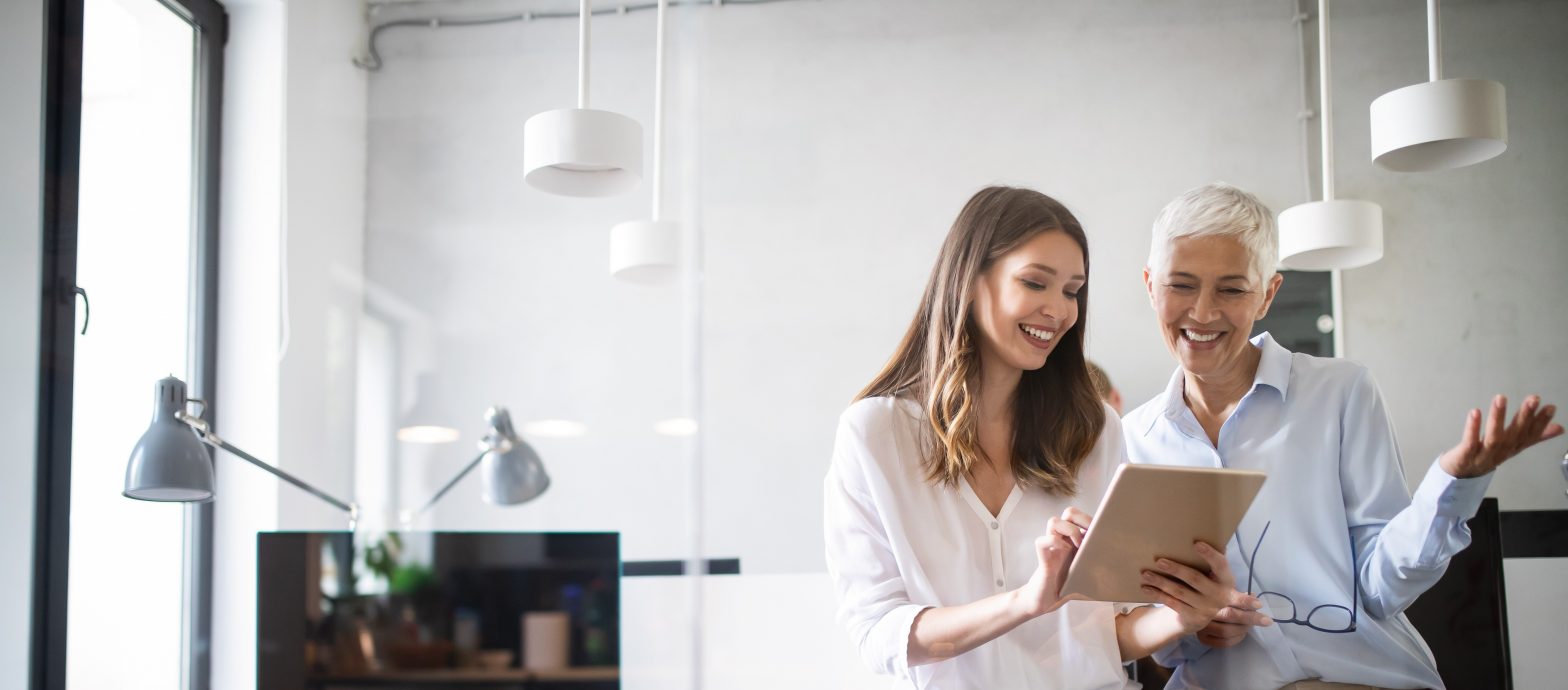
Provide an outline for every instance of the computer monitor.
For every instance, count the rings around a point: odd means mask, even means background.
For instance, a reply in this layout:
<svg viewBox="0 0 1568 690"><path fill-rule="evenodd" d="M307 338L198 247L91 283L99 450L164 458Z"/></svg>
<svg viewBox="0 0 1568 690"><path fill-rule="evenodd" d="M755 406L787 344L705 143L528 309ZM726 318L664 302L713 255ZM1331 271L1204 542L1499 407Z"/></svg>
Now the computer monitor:
<svg viewBox="0 0 1568 690"><path fill-rule="evenodd" d="M423 688L465 686L548 688L567 681L577 690L619 689L620 561L617 533L499 533L429 532L355 538L347 532L284 532L258 534L258 689Z"/></svg>

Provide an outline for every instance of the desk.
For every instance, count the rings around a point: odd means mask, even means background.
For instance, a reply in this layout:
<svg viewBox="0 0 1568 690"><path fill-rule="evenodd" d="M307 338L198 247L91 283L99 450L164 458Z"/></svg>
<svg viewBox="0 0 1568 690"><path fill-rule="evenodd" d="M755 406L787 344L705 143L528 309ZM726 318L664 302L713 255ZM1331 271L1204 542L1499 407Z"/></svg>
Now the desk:
<svg viewBox="0 0 1568 690"><path fill-rule="evenodd" d="M511 668L502 670L448 669L385 671L356 674L325 674L309 676L306 687L315 690L329 690L337 688L390 687L424 688L431 687L498 688L514 688L526 690L569 686L583 688L619 688L619 671L618 667L579 667L554 670L535 670Z"/></svg>

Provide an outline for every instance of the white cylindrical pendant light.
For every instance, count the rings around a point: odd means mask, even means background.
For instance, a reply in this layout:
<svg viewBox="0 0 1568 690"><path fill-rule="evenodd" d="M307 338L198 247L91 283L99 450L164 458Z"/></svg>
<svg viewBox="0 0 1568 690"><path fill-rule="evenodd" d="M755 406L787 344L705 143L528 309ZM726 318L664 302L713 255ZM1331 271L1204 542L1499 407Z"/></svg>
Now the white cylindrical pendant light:
<svg viewBox="0 0 1568 690"><path fill-rule="evenodd" d="M671 221L642 220L619 223L612 228L610 239L610 270L616 278L640 284L656 284L665 282L673 277L679 256L679 224Z"/></svg>
<svg viewBox="0 0 1568 690"><path fill-rule="evenodd" d="M1293 270L1316 271L1347 269L1367 265L1381 258L1383 250L1382 212L1380 206L1368 201L1335 199L1329 25L1328 0L1319 0L1320 112L1321 131L1323 200L1298 205L1280 213L1278 220L1280 260L1283 266Z"/></svg>
<svg viewBox="0 0 1568 690"><path fill-rule="evenodd" d="M679 256L680 224L662 219L662 204L664 161L664 76L667 0L658 0L656 32L654 106L654 156L652 180L652 219L619 223L612 228L610 236L610 271L615 278L635 283L652 284L667 282L675 275Z"/></svg>
<svg viewBox="0 0 1568 690"><path fill-rule="evenodd" d="M1435 171L1466 166L1484 161L1501 154L1507 147L1506 97L1504 87L1498 82L1480 79L1442 79L1441 36L1437 0L1428 0L1429 82L1404 87L1387 93L1373 101L1370 107L1372 161L1383 168L1403 172Z"/></svg>
<svg viewBox="0 0 1568 690"><path fill-rule="evenodd" d="M1287 209L1278 217L1282 263L1292 270L1317 271L1354 268L1372 263L1381 258L1383 250L1381 206L1368 201L1344 199L1304 203Z"/></svg>
<svg viewBox="0 0 1568 690"><path fill-rule="evenodd" d="M634 188L641 179L642 169L641 127L635 120L611 111L593 110L588 107L590 0L581 0L578 104L576 108L546 111L530 117L524 125L524 146L523 157L526 182L540 190L560 195L580 197L599 197L619 194Z"/></svg>

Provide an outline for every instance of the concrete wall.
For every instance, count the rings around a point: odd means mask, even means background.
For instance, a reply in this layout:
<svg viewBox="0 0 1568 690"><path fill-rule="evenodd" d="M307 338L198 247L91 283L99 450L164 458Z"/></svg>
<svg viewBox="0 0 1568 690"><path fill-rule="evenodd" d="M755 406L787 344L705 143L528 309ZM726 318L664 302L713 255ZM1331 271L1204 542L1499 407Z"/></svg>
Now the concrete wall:
<svg viewBox="0 0 1568 690"><path fill-rule="evenodd" d="M1568 411L1568 314L1560 304L1568 289L1568 201L1563 182L1568 173L1568 78L1557 66L1568 63L1568 4L1537 2L1447 2L1442 5L1444 77L1497 79L1507 88L1510 147L1486 164L1431 174L1395 174L1370 166L1368 104L1381 93L1428 78L1423 3L1381 2L1339 3L1334 10L1336 134L1339 195L1380 202L1385 216L1385 259L1344 275L1346 355L1370 366L1387 398L1404 455L1407 478L1413 485L1435 457L1458 441L1467 409L1487 406L1493 394L1505 393L1514 407L1532 392ZM1560 634L1568 600L1560 585L1568 578L1568 558L1506 561L1505 567L1515 685L1523 689L1556 685ZM1568 442L1561 439L1529 450L1500 469L1489 490L1504 510L1568 510L1559 464Z"/></svg>

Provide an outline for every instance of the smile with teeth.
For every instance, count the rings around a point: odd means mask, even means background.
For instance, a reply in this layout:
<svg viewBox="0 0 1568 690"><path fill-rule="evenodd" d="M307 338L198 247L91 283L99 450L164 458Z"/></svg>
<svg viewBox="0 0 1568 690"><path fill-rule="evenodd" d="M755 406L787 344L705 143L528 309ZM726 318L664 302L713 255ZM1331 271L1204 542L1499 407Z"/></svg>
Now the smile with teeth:
<svg viewBox="0 0 1568 690"><path fill-rule="evenodd" d="M1189 329L1182 329L1182 332L1185 337L1195 342L1209 342L1214 340L1224 333L1221 332L1199 333Z"/></svg>
<svg viewBox="0 0 1568 690"><path fill-rule="evenodd" d="M1050 341L1055 335L1054 331L1044 330L1025 325L1020 324L1020 329L1028 335L1039 340Z"/></svg>

